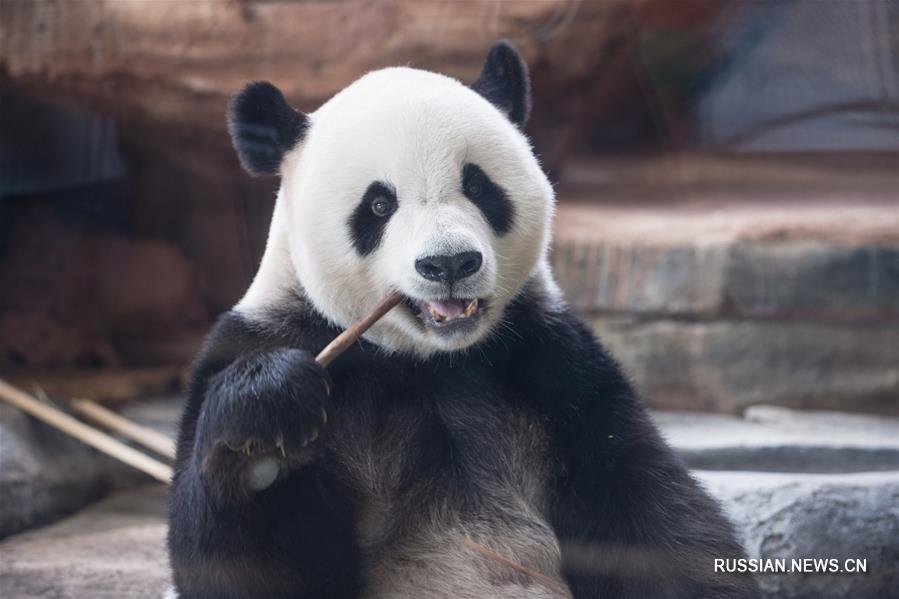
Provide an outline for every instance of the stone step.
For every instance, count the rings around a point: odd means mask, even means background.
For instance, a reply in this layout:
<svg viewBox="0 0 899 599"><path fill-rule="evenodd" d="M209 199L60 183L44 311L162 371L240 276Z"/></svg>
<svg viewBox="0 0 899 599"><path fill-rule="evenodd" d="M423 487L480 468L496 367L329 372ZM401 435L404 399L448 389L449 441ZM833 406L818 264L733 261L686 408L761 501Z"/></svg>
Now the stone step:
<svg viewBox="0 0 899 599"><path fill-rule="evenodd" d="M560 186L552 259L556 277L571 306L594 325L595 330L623 364L654 408L736 412L753 403L768 402L792 407L861 410L899 414L899 234L899 159L881 156L867 164L848 157L780 160L688 157L655 161L599 162L574 167Z"/></svg>
<svg viewBox="0 0 899 599"><path fill-rule="evenodd" d="M700 321L677 319L645 319L638 316L595 316L588 319L597 334L633 379L643 398L654 408L714 411L736 413L753 404L772 403L789 407L863 411L899 415L899 323L862 323L725 319Z"/></svg>
<svg viewBox="0 0 899 599"><path fill-rule="evenodd" d="M899 471L899 419L824 411L797 411L775 406L758 405L747 409L743 417L707 413L655 411L653 418L667 440L691 468L703 470L741 470L802 473L847 473L871 471Z"/></svg>
<svg viewBox="0 0 899 599"><path fill-rule="evenodd" d="M558 280L574 309L587 313L633 314L687 318L733 318L881 322L899 322L899 202L767 201L720 201L713 198L698 199L686 205L567 201L563 198L557 213L553 264Z"/></svg>

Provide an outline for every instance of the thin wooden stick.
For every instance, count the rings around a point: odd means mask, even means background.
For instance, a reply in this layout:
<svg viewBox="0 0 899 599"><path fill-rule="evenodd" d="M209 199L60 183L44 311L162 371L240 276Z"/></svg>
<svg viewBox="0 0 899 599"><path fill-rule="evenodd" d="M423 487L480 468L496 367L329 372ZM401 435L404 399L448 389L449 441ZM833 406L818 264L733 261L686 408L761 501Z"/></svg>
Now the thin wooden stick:
<svg viewBox="0 0 899 599"><path fill-rule="evenodd" d="M76 419L48 404L42 403L28 394L0 379L0 398L23 411L114 458L127 464L163 482L169 483L172 475L172 469L167 465L154 459L102 432Z"/></svg>
<svg viewBox="0 0 899 599"><path fill-rule="evenodd" d="M174 459L176 450L174 441L169 437L150 428L134 422L107 408L89 399L74 399L69 403L75 411L101 425L163 456Z"/></svg>
<svg viewBox="0 0 899 599"><path fill-rule="evenodd" d="M327 345L317 356L315 360L321 367L326 367L358 339L363 335L365 331L394 307L402 300L402 295L394 290L376 305L369 313L355 322Z"/></svg>
<svg viewBox="0 0 899 599"><path fill-rule="evenodd" d="M482 555L482 556L528 576L544 586L558 592L568 593L567 589L560 581L542 573L531 569L524 566L491 550L465 536L462 541L464 545Z"/></svg>

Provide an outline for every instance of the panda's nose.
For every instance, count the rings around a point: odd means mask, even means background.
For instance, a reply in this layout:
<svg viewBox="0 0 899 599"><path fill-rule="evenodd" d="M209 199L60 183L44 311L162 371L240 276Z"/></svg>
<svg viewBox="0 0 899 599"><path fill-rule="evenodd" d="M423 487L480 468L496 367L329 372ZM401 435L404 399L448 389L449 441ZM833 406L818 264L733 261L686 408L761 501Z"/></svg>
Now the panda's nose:
<svg viewBox="0 0 899 599"><path fill-rule="evenodd" d="M482 267L482 253L474 251L470 251L451 255L429 256L415 260L415 267L418 273L426 279L433 281L443 281L451 284L474 274Z"/></svg>

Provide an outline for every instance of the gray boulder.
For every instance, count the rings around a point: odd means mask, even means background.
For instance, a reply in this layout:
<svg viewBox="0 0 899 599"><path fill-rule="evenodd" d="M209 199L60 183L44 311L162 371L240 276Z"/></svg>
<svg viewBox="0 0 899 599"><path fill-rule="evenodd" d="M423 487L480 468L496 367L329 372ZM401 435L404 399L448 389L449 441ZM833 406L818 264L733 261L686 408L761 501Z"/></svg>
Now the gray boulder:
<svg viewBox="0 0 899 599"><path fill-rule="evenodd" d="M787 572L757 574L766 597L790 599L807 598L821 599L851 597L855 599L895 597L899 586L899 472L855 473L851 475L696 471L698 477L714 495L720 499L738 529L751 558L786 558ZM802 573L789 570L793 558L836 558L839 568L845 568L846 559L865 559L866 572Z"/></svg>
<svg viewBox="0 0 899 599"><path fill-rule="evenodd" d="M31 528L47 524L67 515L96 500L114 487L126 487L147 480L143 475L102 455L76 440L46 425L10 406L0 403L0 538Z"/></svg>
<svg viewBox="0 0 899 599"><path fill-rule="evenodd" d="M761 573L757 575L767 598L882 598L895 596L899 585L899 419L823 411L800 411L774 406L754 406L746 410L744 417L682 412L657 412L653 415L667 440L694 470L696 477L720 500L733 521L751 558L783 559L784 572ZM793 559L837 560L816 566L844 571L795 571ZM865 573L848 572L846 560L864 560Z"/></svg>

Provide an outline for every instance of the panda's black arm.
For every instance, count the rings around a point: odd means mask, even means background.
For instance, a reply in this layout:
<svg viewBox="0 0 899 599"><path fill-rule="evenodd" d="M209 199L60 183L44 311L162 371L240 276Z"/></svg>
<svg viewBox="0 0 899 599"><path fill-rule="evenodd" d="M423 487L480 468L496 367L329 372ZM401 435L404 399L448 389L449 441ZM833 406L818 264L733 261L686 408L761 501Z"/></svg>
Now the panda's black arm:
<svg viewBox="0 0 899 599"><path fill-rule="evenodd" d="M357 589L357 557L351 522L352 494L335 479L321 459L311 459L301 467L282 472L276 484L257 492L245 489L246 475L240 468L252 459L217 443L216 437L235 431L264 440L276 431L297 437L307 409L321 399L322 385L318 369L311 357L329 334L298 323L279 336L233 312L224 315L210 334L196 362L181 425L169 510L169 544L173 577L180 599L207 597L354 597Z"/></svg>
<svg viewBox="0 0 899 599"><path fill-rule="evenodd" d="M516 361L520 362L522 389L546 416L556 465L551 519L562 547L563 572L576 599L600 597L757 597L755 583L749 576L724 578L714 573L714 557L736 557L744 554L716 503L698 485L659 435L625 376L586 327L567 311L525 319L533 326L523 340L528 347Z"/></svg>
<svg viewBox="0 0 899 599"><path fill-rule="evenodd" d="M268 379L275 383L279 377L275 367L281 365L278 358L283 357L284 350L302 350L310 355L322 345L321 338L328 334L312 320L307 328L301 320L281 328L263 325L235 311L231 311L222 315L208 335L192 367L186 402L180 423L175 465L176 473L188 468L189 461L197 459L197 443L204 419L211 415L217 395L230 390L227 383L238 383L254 373L261 380ZM313 364L309 364L309 370L317 370ZM242 401L251 397L238 397ZM258 386L253 390L258 392Z"/></svg>

